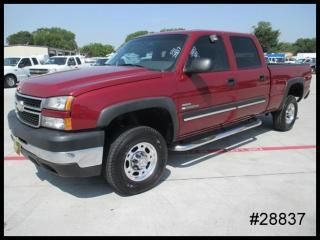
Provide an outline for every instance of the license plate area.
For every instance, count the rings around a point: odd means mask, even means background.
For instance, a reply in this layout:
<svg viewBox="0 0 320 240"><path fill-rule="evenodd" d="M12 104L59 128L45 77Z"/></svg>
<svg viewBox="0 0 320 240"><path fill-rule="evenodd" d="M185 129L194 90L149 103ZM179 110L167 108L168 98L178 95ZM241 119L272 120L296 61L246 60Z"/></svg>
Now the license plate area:
<svg viewBox="0 0 320 240"><path fill-rule="evenodd" d="M21 145L17 138L13 136L12 137L14 150L19 156L21 153Z"/></svg>

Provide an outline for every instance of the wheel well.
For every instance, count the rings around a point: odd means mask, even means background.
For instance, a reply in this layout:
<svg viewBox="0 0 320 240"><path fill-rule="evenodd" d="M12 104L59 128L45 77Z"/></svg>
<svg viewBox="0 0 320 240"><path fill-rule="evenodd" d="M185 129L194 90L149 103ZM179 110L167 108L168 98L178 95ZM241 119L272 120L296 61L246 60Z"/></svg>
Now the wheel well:
<svg viewBox="0 0 320 240"><path fill-rule="evenodd" d="M173 123L171 117L169 113L166 109L160 108L150 108L148 109L139 110L123 114L117 117L110 122L106 129L106 136L110 136L111 138L116 137L120 133L132 127L137 126L148 126L153 128L157 130L164 138L169 145L173 139Z"/></svg>
<svg viewBox="0 0 320 240"><path fill-rule="evenodd" d="M12 76L16 79L17 79L16 75L12 73L9 73L5 75L4 78L6 78L8 76Z"/></svg>
<svg viewBox="0 0 320 240"><path fill-rule="evenodd" d="M288 92L288 95L292 95L299 98L298 102L301 98L302 100L303 94L303 85L300 83L296 83L294 84L290 87L290 88Z"/></svg>

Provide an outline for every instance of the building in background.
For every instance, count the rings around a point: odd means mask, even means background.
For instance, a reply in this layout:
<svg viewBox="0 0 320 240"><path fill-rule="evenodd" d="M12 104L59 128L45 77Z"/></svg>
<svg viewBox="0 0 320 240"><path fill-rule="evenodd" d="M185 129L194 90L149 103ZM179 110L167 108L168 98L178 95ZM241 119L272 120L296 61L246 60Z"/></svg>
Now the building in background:
<svg viewBox="0 0 320 240"><path fill-rule="evenodd" d="M316 60L316 53L297 53L297 59L302 59L311 58L315 58Z"/></svg>
<svg viewBox="0 0 320 240"><path fill-rule="evenodd" d="M73 50L73 51L43 46L27 45L10 45L8 46L4 46L4 58L11 57L20 57L18 56L29 57L36 56L41 59L45 59L52 56L70 55L74 55L79 54L77 50Z"/></svg>

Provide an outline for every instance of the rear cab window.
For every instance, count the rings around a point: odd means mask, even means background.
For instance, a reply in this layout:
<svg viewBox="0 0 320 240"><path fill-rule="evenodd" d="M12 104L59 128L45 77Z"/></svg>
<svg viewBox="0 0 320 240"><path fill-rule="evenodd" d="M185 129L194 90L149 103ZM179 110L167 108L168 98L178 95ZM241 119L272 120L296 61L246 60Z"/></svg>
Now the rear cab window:
<svg viewBox="0 0 320 240"><path fill-rule="evenodd" d="M254 42L250 37L240 36L230 36L230 39L234 54L237 66L238 69L257 68L261 66L260 56L259 55L258 51Z"/></svg>

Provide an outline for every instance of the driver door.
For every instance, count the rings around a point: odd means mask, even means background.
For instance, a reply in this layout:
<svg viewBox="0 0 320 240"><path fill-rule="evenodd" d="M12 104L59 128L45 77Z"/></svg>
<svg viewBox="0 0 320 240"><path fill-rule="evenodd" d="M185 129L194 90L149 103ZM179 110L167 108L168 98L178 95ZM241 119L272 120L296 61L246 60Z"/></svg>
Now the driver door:
<svg viewBox="0 0 320 240"><path fill-rule="evenodd" d="M186 64L190 64L193 59L198 58L205 58L211 60L211 68L208 72L188 74L184 72L182 80L178 82L178 104L180 112L180 136L192 134L211 128L220 124L232 121L235 117L235 110L228 105L236 100L236 93L233 74L231 70L230 62L221 36L216 36L217 38L213 43L208 34L198 38L193 46Z"/></svg>

